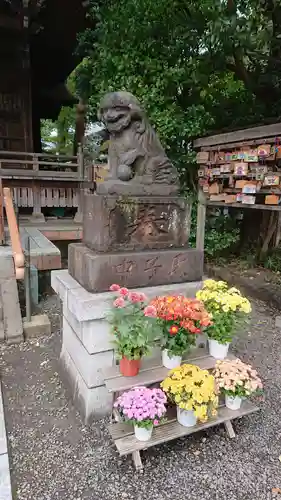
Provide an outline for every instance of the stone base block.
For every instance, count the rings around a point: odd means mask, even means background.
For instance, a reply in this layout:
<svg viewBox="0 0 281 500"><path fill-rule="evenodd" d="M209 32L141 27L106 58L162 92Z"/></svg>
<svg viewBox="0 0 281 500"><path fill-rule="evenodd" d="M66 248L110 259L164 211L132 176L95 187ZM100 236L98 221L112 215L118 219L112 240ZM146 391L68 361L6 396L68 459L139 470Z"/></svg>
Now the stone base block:
<svg viewBox="0 0 281 500"><path fill-rule="evenodd" d="M110 332L110 325L106 321L97 319L83 321L79 321L69 308L65 307L63 312L64 314L63 320L66 322L62 325L67 328L67 323L69 327L71 327L77 337L83 345L89 354L100 353L112 350L112 338Z"/></svg>
<svg viewBox="0 0 281 500"><path fill-rule="evenodd" d="M51 326L50 321L47 315L45 314L41 314L43 315L38 315L32 316L30 321L27 320L27 318L23 318L23 330L25 339L45 335L50 335L51 333Z"/></svg>
<svg viewBox="0 0 281 500"><path fill-rule="evenodd" d="M64 347L62 347L60 358L60 374L64 383L75 406L78 410L85 425L91 424L93 420L100 418L110 413L112 409L113 396L106 389L105 385L89 388L82 377L70 355Z"/></svg>
<svg viewBox="0 0 281 500"><path fill-rule="evenodd" d="M91 352L88 351L85 345L78 336L76 331L72 328L64 315L63 320L63 347L68 353L88 388L91 388L103 385L104 382L101 373L101 369L105 366L112 366L114 362L114 355L112 346L109 346L109 350L103 350L103 352L93 352L95 347L91 346Z"/></svg>
<svg viewBox="0 0 281 500"><path fill-rule="evenodd" d="M29 222L34 223L44 223L46 221L44 216L43 213L39 212L33 212L29 219Z"/></svg>
<svg viewBox="0 0 281 500"><path fill-rule="evenodd" d="M74 220L75 223L83 223L83 213L78 209L75 215Z"/></svg>
<svg viewBox="0 0 281 500"><path fill-rule="evenodd" d="M59 271L52 271L51 277L53 289L57 292L62 300L63 308L63 317L62 348L60 357L61 363L61 373L66 386L70 389L70 393L75 405L79 410L85 423L89 423L93 420L110 413L112 406L112 397L105 388L100 369L112 366L115 362L111 341L110 327L106 319L114 294L110 292L100 293L89 293L71 277L66 269ZM201 286L201 282L194 282L157 286L137 289L152 298L158 295L171 294L182 294L193 297Z"/></svg>
<svg viewBox="0 0 281 500"><path fill-rule="evenodd" d="M68 266L70 275L76 280L89 292L100 292L107 291L112 283L117 283L130 288L138 287L155 286L166 284L199 281L202 279L203 271L203 252L193 249L174 249L157 251L153 250L138 252L107 253L101 254L96 253L84 245L79 243L69 244Z"/></svg>
<svg viewBox="0 0 281 500"><path fill-rule="evenodd" d="M85 290L75 279L70 276L68 270L56 270L51 272L51 285L54 290L62 300L63 304L63 311L68 310L75 318L75 320L81 323L81 327L84 332L89 331L93 328L100 333L100 330L93 327L97 324L92 322L96 320L104 320L108 313L114 295L112 292L92 293ZM147 287L136 288L132 289L144 293L148 298L152 298L158 295L184 295L190 297L195 297L196 292L201 288L202 284L201 280L199 281L181 283ZM90 335L85 333L84 339ZM108 337L106 337L106 345L108 342ZM94 334L97 338L98 333Z"/></svg>
<svg viewBox="0 0 281 500"><path fill-rule="evenodd" d="M11 247L0 247L0 340L4 340L8 343L17 343L23 341L23 327L20 307L19 300L17 283L15 275L15 271L12 251Z"/></svg>

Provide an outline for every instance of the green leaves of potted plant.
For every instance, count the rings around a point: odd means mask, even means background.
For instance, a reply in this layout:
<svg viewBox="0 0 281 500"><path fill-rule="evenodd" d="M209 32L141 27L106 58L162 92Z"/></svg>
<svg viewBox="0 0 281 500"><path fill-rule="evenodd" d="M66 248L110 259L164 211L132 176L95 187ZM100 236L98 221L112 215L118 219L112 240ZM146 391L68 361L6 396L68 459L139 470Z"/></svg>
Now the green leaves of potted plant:
<svg viewBox="0 0 281 500"><path fill-rule="evenodd" d="M154 338L154 328L156 324L155 318L146 315L145 310L147 303L147 297L142 293L132 292L125 288L121 288L118 284L113 284L109 289L116 293L111 312L108 318L112 326L112 332L114 336L114 344L117 355L120 359L120 372L125 376L135 376L139 371L141 358L148 354Z"/></svg>
<svg viewBox="0 0 281 500"><path fill-rule="evenodd" d="M197 292L196 297L203 302L206 309L212 316L212 324L208 326L205 330L209 340L210 355L217 359L224 359L227 355L229 346L233 338L233 336L239 325L242 325L245 321L247 316L251 311L251 305L247 298L243 297L239 291L233 287L229 288L226 282L211 280L206 280L203 285L203 289Z"/></svg>

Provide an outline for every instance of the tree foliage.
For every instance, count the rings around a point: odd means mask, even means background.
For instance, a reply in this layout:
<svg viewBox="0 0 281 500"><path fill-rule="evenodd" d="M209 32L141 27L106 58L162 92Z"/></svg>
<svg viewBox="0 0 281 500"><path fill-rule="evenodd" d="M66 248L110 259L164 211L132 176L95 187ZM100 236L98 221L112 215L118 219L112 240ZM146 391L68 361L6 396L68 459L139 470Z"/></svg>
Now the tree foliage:
<svg viewBox="0 0 281 500"><path fill-rule="evenodd" d="M80 48L86 56L78 71L78 83L80 91L89 98L90 109L95 118L97 104L102 95L108 91L125 89L135 94L143 103L169 154L181 169L190 161L191 141L194 137L229 127L242 127L262 120L266 117L278 116L281 93L281 0L118 0L106 0L102 2L92 0L90 13L96 29L86 31L80 38Z"/></svg>
<svg viewBox="0 0 281 500"><path fill-rule="evenodd" d="M86 30L80 37L80 46L84 59L76 75L80 95L89 99L89 109L95 121L98 102L104 93L114 90L128 90L137 96L143 104L169 155L181 172L184 186L192 187L192 140L196 137L235 128L243 128L249 125L256 125L279 120L281 100L281 0L102 0L92 0L89 15L92 19L94 28ZM216 241L219 230L210 228L211 247L227 248L227 242L223 237Z"/></svg>
<svg viewBox="0 0 281 500"><path fill-rule="evenodd" d="M210 259L217 257L222 257L230 253L234 253L237 249L240 238L240 221L235 217L228 214L221 213L218 209L209 208L207 215L205 229L205 247L204 245L205 256ZM196 203L192 205L191 230L189 240L189 246L196 247L197 211Z"/></svg>
<svg viewBox="0 0 281 500"><path fill-rule="evenodd" d="M61 110L57 120L53 121L49 119L42 120L41 125L41 137L43 150L51 154L56 154L56 153L69 155L73 155L73 146L75 130L75 121L76 111L75 107L64 106ZM67 81L67 86L70 92L75 96L77 96L75 75L75 69L70 75Z"/></svg>

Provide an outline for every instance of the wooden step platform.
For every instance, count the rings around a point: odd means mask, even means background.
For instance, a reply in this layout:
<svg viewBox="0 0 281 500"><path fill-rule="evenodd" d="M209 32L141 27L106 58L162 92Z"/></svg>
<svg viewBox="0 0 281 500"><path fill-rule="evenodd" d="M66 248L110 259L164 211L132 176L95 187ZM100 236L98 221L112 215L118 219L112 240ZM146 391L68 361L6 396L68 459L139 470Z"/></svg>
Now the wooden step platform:
<svg viewBox="0 0 281 500"><path fill-rule="evenodd" d="M107 390L111 393L121 392L136 386L148 386L160 382L165 379L169 371L170 370L163 366L161 356L153 358L145 358L142 362L141 368L139 374L134 377L125 377L120 374L119 366L111 367L102 371L103 376ZM193 364L202 369L212 369L215 367L216 359L209 355L208 349L204 347L205 348L197 348L183 358L182 363L186 363ZM235 359L235 355L229 354L227 359Z"/></svg>
<svg viewBox="0 0 281 500"><path fill-rule="evenodd" d="M108 428L111 435L114 441L120 456L131 454L137 471L143 469L140 451L156 445L176 439L223 423L230 438L235 438L235 433L232 424L232 420L252 413L258 411L259 408L246 399L239 410L235 411L230 410L224 406L219 407L217 416L204 423L199 423L195 426L190 428L181 426L176 419L176 407L168 408L167 415L167 421L163 424L154 428L151 440L144 442L139 441L135 438L133 426L127 423L120 421L120 417L117 411L113 409L112 415L116 421L110 424ZM125 377L120 374L119 367L115 366L101 371L108 391L114 394L113 402L117 395L136 386L149 386L161 382L168 374L169 370L162 366L162 361L160 356L153 358L147 358L142 361L141 369L138 375L134 377ZM183 359L183 363L193 364L203 369L211 370L215 367L216 359L209 355L207 348L196 348ZM237 359L232 354L228 354L228 359Z"/></svg>
<svg viewBox="0 0 281 500"><path fill-rule="evenodd" d="M166 442L212 427L252 413L258 411L257 407L247 400L242 403L241 409L233 411L223 406L218 409L218 415L214 418L210 419L205 423L199 423L195 426L190 428L180 425L177 421L175 413L175 409L173 409L174 416L165 423L154 428L151 440L147 442L142 442L137 440L134 435L133 425L121 422L117 423L112 423L108 428L111 435L114 441L120 456L131 454L136 451L142 450ZM234 430L232 434L228 437L235 437ZM229 435L229 427L227 431Z"/></svg>

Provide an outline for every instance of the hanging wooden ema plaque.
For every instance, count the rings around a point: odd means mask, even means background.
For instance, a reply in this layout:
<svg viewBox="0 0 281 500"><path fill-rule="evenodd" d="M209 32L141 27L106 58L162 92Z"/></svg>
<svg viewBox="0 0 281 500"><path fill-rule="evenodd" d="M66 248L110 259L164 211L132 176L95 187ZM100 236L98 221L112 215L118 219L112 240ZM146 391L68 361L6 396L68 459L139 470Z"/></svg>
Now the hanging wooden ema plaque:
<svg viewBox="0 0 281 500"><path fill-rule="evenodd" d="M247 181L245 180L236 180L235 185L235 189L243 189L244 187L247 183Z"/></svg>
<svg viewBox="0 0 281 500"><path fill-rule="evenodd" d="M244 159L245 161L250 163L254 162L258 162L258 154L257 149L253 149L251 150L245 151L245 155Z"/></svg>
<svg viewBox="0 0 281 500"><path fill-rule="evenodd" d="M271 148L270 144L264 144L257 147L257 154L259 159L264 159L270 156L271 152Z"/></svg>
<svg viewBox="0 0 281 500"><path fill-rule="evenodd" d="M278 205L279 203L279 198L280 200L279 196L272 194L265 196L265 204L268 205Z"/></svg>
<svg viewBox="0 0 281 500"><path fill-rule="evenodd" d="M278 186L279 184L280 177L278 175L272 174L268 174L266 175L265 175L263 183L264 186Z"/></svg>
<svg viewBox="0 0 281 500"><path fill-rule="evenodd" d="M246 182L242 189L242 193L245 194L255 194L257 190L257 186L255 182Z"/></svg>
<svg viewBox="0 0 281 500"><path fill-rule="evenodd" d="M226 164L224 164L220 166L220 173L224 174L225 173L231 173L232 171L232 165L228 163Z"/></svg>
<svg viewBox="0 0 281 500"><path fill-rule="evenodd" d="M197 155L196 160L198 164L206 164L208 162L209 158L209 153L207 152L200 151L202 152L198 152Z"/></svg>
<svg viewBox="0 0 281 500"><path fill-rule="evenodd" d="M247 175L248 171L248 164L244 162L235 162L234 165L234 175L237 176L243 176Z"/></svg>

